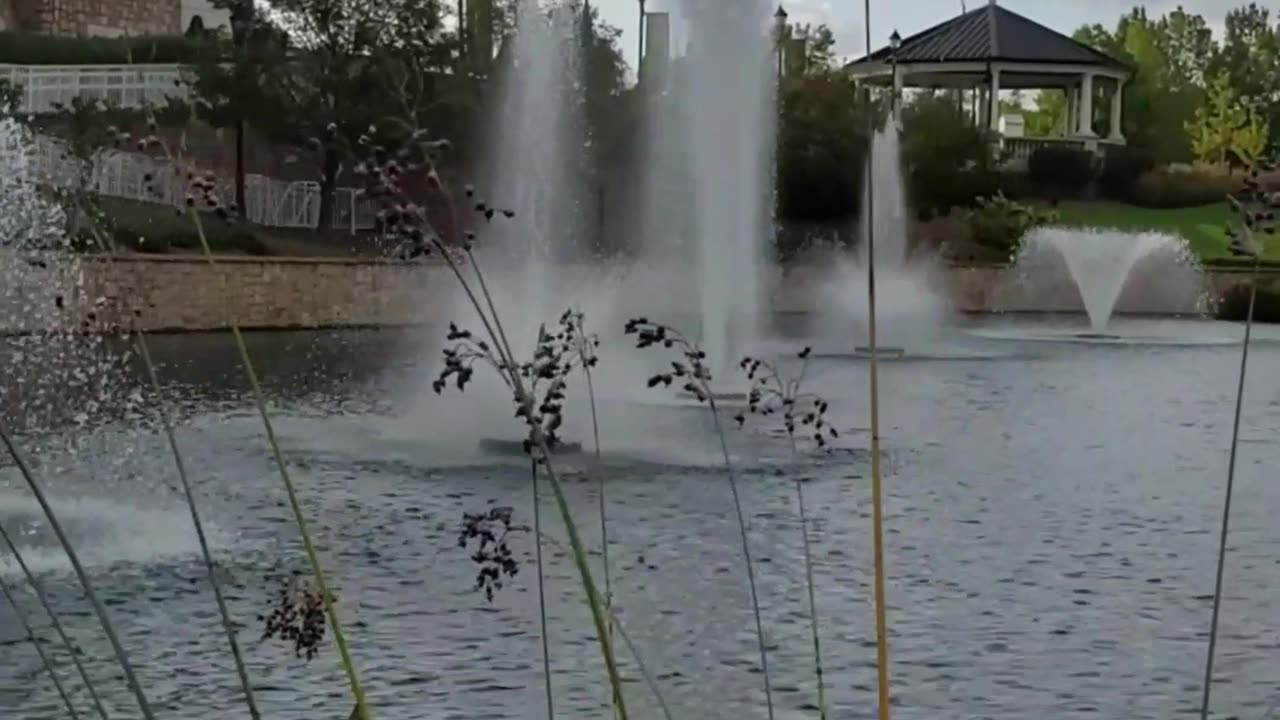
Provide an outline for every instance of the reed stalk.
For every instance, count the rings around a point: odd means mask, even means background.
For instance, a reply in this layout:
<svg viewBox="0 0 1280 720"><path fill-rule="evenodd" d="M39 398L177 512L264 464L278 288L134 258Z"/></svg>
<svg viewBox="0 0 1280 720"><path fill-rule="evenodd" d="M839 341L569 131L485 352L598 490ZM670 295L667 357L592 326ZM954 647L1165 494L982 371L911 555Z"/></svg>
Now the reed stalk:
<svg viewBox="0 0 1280 720"><path fill-rule="evenodd" d="M261 715L257 705L242 652L236 636L236 632L208 543L207 536L187 471L185 462L176 439L173 419L165 399L148 343L146 334L141 328L135 327L132 333L151 388L157 399L158 414L180 482L184 499L191 517L219 614L221 625L226 636L251 720L260 720ZM115 263L118 248L110 237L94 226L89 230L96 243L106 254L109 262Z"/></svg>
<svg viewBox="0 0 1280 720"><path fill-rule="evenodd" d="M1220 532L1209 638L1204 675L1200 716L1201 720L1207 720L1210 706L1212 679L1218 635L1226 553L1237 462L1237 454L1249 353L1259 277L1260 260L1255 259L1252 274L1250 294L1246 316L1244 341L1241 354L1233 419L1233 423Z"/></svg>
<svg viewBox="0 0 1280 720"><path fill-rule="evenodd" d="M538 484L537 460L530 458L530 472L533 500L534 527L535 531L536 564L538 573L537 582L541 644L547 712L548 718L555 718L550 662L549 641L545 593L545 576L542 546L541 511Z"/></svg>
<svg viewBox="0 0 1280 720"><path fill-rule="evenodd" d="M639 334L638 348L646 348L660 343L665 348L679 347L688 365L673 361L674 372L657 374L648 381L650 388L662 384L669 387L677 376L685 383L684 388L707 406L718 442L736 516L751 599L768 716L772 720L775 716L766 642L764 632L753 560L750 547L748 527L734 467L715 394L710 384L711 374L705 364L705 353L678 330L640 318L628 321L626 328L627 334Z"/></svg>
<svg viewBox="0 0 1280 720"><path fill-rule="evenodd" d="M90 602L137 702L145 720L155 720L155 716L133 666L117 634L104 605L99 598L77 553L65 532L40 484L36 479L5 429L0 426L0 439L38 503L68 558L75 574Z"/></svg>
<svg viewBox="0 0 1280 720"><path fill-rule="evenodd" d="M0 592L13 609L15 616L23 630L35 649L43 667L50 677L72 720L79 720L79 715L73 704L25 613L19 605L9 585L4 579L3 574L0 574Z"/></svg>
<svg viewBox="0 0 1280 720"><path fill-rule="evenodd" d="M0 539L17 563L23 575L41 607L49 618L52 626L58 635L86 689L100 720L109 720L108 714L72 642L43 589L42 584L28 566L23 556L4 527L0 523Z"/></svg>
<svg viewBox="0 0 1280 720"><path fill-rule="evenodd" d="M229 322L233 338L247 379L251 387L257 411L263 424L268 444L287 495L289 506L302 538L305 553L326 613L340 657L340 661L361 720L371 720L372 716L365 700L365 693L357 672L336 607L334 596L330 593L322 565L294 484L280 448L266 404L266 400L238 323L232 318ZM211 268L217 268L217 263L212 252L198 210L192 206L189 212L195 226L204 257Z"/></svg>
<svg viewBox="0 0 1280 720"><path fill-rule="evenodd" d="M871 472L872 478L874 592L877 657L877 700L879 720L891 720L888 631L887 626L883 526L883 502L879 415L879 367L878 363L875 260L874 183L869 180L866 184L866 203L864 213L866 220L866 244L868 295L869 392ZM871 156L874 152L874 115L871 111L870 87L864 89L868 123L868 167L874 166ZM872 53L871 34L871 1L864 0L864 27L867 56Z"/></svg>
<svg viewBox="0 0 1280 720"><path fill-rule="evenodd" d="M586 551L553 461L552 452L539 425L530 422L530 441L548 475L556 505L570 543L571 553L586 595L602 656L616 702L616 710L619 720L627 720L625 699L608 628L608 612L595 583ZM479 316L497 355L497 367L520 407L530 407L535 399L521 376L505 331L480 267L470 249L466 248L468 262L472 267L484 300L480 298L447 247L436 237L430 241L442 257Z"/></svg>

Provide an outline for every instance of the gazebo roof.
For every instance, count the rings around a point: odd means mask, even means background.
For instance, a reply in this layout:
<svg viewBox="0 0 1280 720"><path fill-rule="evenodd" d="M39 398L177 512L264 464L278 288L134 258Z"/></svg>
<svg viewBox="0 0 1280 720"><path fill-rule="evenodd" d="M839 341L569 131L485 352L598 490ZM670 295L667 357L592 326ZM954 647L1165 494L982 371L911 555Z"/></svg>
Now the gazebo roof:
<svg viewBox="0 0 1280 720"><path fill-rule="evenodd" d="M1126 71L1131 69L1128 64L1007 9L993 2L962 14L924 31L903 39L896 53L896 61L900 63L966 63L999 61L1032 64L1085 65L1101 66ZM880 63L888 61L895 55L888 46L849 64L850 69L865 63Z"/></svg>

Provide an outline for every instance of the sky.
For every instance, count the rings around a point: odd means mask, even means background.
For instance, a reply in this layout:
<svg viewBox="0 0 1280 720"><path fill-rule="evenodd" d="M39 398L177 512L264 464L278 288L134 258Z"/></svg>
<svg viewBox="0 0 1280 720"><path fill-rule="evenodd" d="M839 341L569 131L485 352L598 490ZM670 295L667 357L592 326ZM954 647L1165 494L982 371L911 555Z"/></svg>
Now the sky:
<svg viewBox="0 0 1280 720"><path fill-rule="evenodd" d="M1137 4L1145 5L1150 15L1160 15L1181 5L1189 12L1201 13L1216 31L1221 30L1227 10L1244 0L1083 0L997 0L1001 5L1066 34L1086 23L1099 23L1112 28L1120 16ZM886 44L888 36L896 29L905 37L941 22L959 13L963 1L971 11L989 0L871 0L871 28L873 45L877 48ZM856 57L864 52L863 0L781 0L792 21L803 23L825 22L835 32L838 53ZM623 31L622 47L628 63L634 68L638 48L635 41L638 22L638 0L593 0L605 21ZM657 11L670 9L672 0L647 0L646 10Z"/></svg>

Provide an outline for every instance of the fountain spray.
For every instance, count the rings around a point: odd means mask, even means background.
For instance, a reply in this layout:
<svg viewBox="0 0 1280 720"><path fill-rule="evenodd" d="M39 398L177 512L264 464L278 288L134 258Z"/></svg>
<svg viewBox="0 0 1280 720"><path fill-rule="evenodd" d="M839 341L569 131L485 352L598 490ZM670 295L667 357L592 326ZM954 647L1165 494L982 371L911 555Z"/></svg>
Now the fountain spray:
<svg viewBox="0 0 1280 720"><path fill-rule="evenodd" d="M877 650L878 711L879 720L890 720L887 627L885 603L885 580L883 538L882 474L880 452L877 342L874 245L874 184L868 180L866 187L866 212L868 216L866 242L868 300L868 347L870 354L869 387L873 521L874 594ZM864 0L864 24L867 58L872 54L870 0ZM874 115L870 111L870 87L864 88L868 122L868 141L874 134ZM873 144L869 144L868 153L874 152Z"/></svg>

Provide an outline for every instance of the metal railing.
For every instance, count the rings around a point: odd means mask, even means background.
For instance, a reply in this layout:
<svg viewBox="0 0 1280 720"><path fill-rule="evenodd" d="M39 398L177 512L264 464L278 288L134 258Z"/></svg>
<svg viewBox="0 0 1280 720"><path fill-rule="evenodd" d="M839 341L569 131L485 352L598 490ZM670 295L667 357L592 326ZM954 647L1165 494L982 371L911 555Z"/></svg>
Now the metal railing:
<svg viewBox="0 0 1280 720"><path fill-rule="evenodd" d="M67 106L73 98L100 99L111 105L127 108L163 104L170 98L184 100L190 96L186 75L188 71L178 64L86 65L58 65L40 66L0 64L0 78L22 89L18 112L39 114L53 112L59 105Z"/></svg>
<svg viewBox="0 0 1280 720"><path fill-rule="evenodd" d="M74 187L84 181L96 192L106 196L181 208L186 199L189 181L185 170L171 161L139 153L108 149L98 151L86 167L68 152L61 141L47 136L36 136L33 160L35 176L42 182L63 187ZM318 183L307 181L284 181L257 174L248 174L245 179L245 217L249 222L267 227L313 229L320 226L321 189ZM358 189L336 188L334 208L329 227L354 232L373 228L377 208ZM227 203L235 196L234 180L220 177L216 193Z"/></svg>

